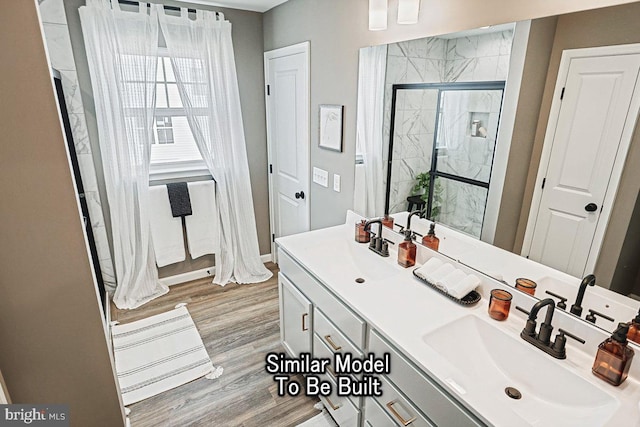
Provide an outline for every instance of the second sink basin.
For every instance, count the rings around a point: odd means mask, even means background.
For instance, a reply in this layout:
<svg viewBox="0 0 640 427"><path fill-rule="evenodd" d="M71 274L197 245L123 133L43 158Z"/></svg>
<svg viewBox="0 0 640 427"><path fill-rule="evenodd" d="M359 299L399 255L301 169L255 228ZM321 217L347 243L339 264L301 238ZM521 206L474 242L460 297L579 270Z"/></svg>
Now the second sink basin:
<svg viewBox="0 0 640 427"><path fill-rule="evenodd" d="M480 411L486 410L492 420L500 421L495 425L529 425L542 426L559 425L568 426L603 425L609 420L619 406L617 399L561 365L568 361L557 361L519 338L511 336L472 314L459 319L423 336L423 340L432 353L430 368L443 382ZM514 388L521 394L520 400L509 397L505 390L508 386ZM590 369L585 369L586 373L590 374Z"/></svg>

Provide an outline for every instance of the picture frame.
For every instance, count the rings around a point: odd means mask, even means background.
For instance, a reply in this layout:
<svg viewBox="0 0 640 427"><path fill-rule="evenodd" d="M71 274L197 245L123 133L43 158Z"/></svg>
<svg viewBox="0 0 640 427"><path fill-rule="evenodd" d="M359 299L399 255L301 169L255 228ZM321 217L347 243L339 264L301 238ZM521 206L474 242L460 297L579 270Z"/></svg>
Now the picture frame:
<svg viewBox="0 0 640 427"><path fill-rule="evenodd" d="M325 149L338 152L342 152L343 148L343 125L344 105L323 104L319 106L319 147Z"/></svg>

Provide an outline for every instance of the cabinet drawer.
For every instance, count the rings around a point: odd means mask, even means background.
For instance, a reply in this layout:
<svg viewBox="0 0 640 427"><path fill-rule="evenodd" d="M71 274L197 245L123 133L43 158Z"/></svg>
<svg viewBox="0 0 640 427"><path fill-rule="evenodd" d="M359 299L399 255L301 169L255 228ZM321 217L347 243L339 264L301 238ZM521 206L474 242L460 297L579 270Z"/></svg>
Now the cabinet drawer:
<svg viewBox="0 0 640 427"><path fill-rule="evenodd" d="M365 329L366 323L348 308L332 293L309 273L304 269L285 252L279 248L278 251L278 259L280 271L299 288L306 297L311 300L316 307L320 308L325 315L360 349L364 348Z"/></svg>
<svg viewBox="0 0 640 427"><path fill-rule="evenodd" d="M359 425L360 412L351 402L347 397L341 397L336 394L337 387L334 381L327 375L320 375L321 379L332 383L332 393L328 396L320 396L320 398L331 415L340 427L358 427Z"/></svg>
<svg viewBox="0 0 640 427"><path fill-rule="evenodd" d="M354 346L348 338L330 321L327 318L321 311L314 307L313 316L313 329L323 343L326 344L332 353L350 353L355 357L361 358L363 354L358 348Z"/></svg>
<svg viewBox="0 0 640 427"><path fill-rule="evenodd" d="M315 334L314 333L313 340L313 354L314 358L326 358L332 361L328 366L327 372L329 377L335 382L336 381L335 367L334 369L333 362L334 354L325 343L321 337ZM355 407L360 408L360 397L354 396L348 396L349 399Z"/></svg>
<svg viewBox="0 0 640 427"><path fill-rule="evenodd" d="M480 426L484 425L444 391L440 386L430 379L421 371L417 369L403 356L392 347L379 335L375 331L371 331L369 338L369 351L379 355L389 352L391 368L387 378L396 386L436 425L461 427L466 426Z"/></svg>
<svg viewBox="0 0 640 427"><path fill-rule="evenodd" d="M411 403L387 380L385 376L381 376L380 379L382 383L382 396L373 398L380 404L382 409L388 416L392 418L394 424L402 427L410 424L413 427L436 427L432 423L421 414L412 403ZM456 424L445 424L448 425L458 425Z"/></svg>
<svg viewBox="0 0 640 427"><path fill-rule="evenodd" d="M386 427L390 426L394 424L393 420L377 402L371 397L364 398L364 427Z"/></svg>

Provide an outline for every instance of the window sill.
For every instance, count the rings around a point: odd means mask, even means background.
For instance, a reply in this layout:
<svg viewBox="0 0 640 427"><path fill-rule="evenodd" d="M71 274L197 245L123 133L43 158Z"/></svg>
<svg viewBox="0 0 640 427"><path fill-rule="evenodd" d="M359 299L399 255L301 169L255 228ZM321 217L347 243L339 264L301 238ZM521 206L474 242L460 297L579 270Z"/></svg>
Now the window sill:
<svg viewBox="0 0 640 427"><path fill-rule="evenodd" d="M151 165L149 175L149 181L151 182L167 180L207 176L211 176L210 172L203 162L186 162L182 163L176 163L155 165Z"/></svg>

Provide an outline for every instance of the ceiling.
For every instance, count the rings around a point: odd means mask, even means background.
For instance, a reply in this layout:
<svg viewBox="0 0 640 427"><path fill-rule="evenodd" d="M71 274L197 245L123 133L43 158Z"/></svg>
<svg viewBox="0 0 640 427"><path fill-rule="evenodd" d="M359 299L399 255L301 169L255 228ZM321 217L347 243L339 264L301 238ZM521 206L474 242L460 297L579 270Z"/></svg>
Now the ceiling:
<svg viewBox="0 0 640 427"><path fill-rule="evenodd" d="M259 12L265 12L274 7L287 1L288 0L211 0L189 0L184 3L209 5L237 9L254 11Z"/></svg>

